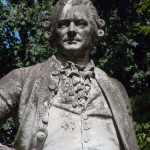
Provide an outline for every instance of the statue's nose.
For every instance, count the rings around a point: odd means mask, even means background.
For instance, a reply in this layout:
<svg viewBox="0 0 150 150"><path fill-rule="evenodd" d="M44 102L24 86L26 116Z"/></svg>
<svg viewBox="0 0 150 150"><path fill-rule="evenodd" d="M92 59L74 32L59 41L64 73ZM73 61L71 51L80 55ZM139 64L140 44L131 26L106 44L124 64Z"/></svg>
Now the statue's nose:
<svg viewBox="0 0 150 150"><path fill-rule="evenodd" d="M76 28L74 22L71 22L68 29L68 36L75 36L76 34Z"/></svg>

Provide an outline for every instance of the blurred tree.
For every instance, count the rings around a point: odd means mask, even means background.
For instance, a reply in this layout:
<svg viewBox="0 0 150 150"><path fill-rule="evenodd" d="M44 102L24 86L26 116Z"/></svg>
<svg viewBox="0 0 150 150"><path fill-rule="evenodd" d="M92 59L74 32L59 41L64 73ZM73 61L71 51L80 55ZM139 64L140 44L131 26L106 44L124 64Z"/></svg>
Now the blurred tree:
<svg viewBox="0 0 150 150"><path fill-rule="evenodd" d="M53 1L45 0L44 2L40 1L29 0L27 1L22 0L20 1L14 0L16 1L7 0L9 1L5 1L5 5L4 7L4 2L1 1L0 6L1 7L0 14L0 21L1 19L0 26L0 31L1 35L0 40L1 44L0 49L0 69L0 78L14 68L23 67L37 63L51 55L54 51L54 49L50 47L46 41L44 40L43 35L42 23L48 16L50 12L52 4Z"/></svg>

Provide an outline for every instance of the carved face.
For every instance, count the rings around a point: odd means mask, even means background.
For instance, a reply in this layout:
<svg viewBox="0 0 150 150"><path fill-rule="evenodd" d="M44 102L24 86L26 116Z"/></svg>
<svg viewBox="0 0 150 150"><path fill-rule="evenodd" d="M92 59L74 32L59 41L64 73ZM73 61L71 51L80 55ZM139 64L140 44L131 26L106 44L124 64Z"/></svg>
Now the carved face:
<svg viewBox="0 0 150 150"><path fill-rule="evenodd" d="M61 53L67 54L68 53L73 53L74 52L80 55L84 55L85 51L88 51L89 47L91 44L91 26L89 22L88 10L85 7L81 6L76 6L66 5L63 9L61 16L59 17L58 24L56 31L56 32L58 39L58 44L59 50L57 50Z"/></svg>

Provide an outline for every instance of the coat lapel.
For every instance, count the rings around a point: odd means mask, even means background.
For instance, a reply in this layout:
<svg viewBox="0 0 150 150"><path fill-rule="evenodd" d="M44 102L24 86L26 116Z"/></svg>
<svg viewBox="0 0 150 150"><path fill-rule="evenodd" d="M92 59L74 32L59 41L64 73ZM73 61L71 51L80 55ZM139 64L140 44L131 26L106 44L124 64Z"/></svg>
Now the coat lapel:
<svg viewBox="0 0 150 150"><path fill-rule="evenodd" d="M133 129L130 127L132 126L130 122L129 117L123 97L120 91L116 86L115 83L111 82L111 79L102 71L100 71L97 67L95 70L95 76L98 83L105 97L113 115L115 125L117 128L120 135L120 137L122 141L123 146L125 150L137 150L134 145L135 145L134 140L132 135ZM131 147L132 145L132 149Z"/></svg>
<svg viewBox="0 0 150 150"><path fill-rule="evenodd" d="M22 122L20 125L19 131L18 131L15 142L14 146L15 148L25 150L32 149L37 146L37 132L41 130L46 134L46 128L43 128L42 119L46 112L46 110L44 104L47 101L49 101L52 94L50 90L49 89L49 85L57 81L52 76L53 71L58 70L60 69L61 65L55 58L53 55L52 57L45 62L37 65L33 66L33 68L30 72L30 75L28 75L28 79L26 79L31 82L27 83L26 84L24 88L24 96L27 95L27 92L30 88L30 93L26 99L26 105L22 118ZM33 73L32 70L34 69L39 70L33 79L32 77ZM42 143L38 142L39 147L35 149L40 149L41 144L42 145L43 141L41 141ZM32 81L32 86L31 84L31 83Z"/></svg>
<svg viewBox="0 0 150 150"><path fill-rule="evenodd" d="M55 70L60 70L61 68L61 63L57 61L58 60L54 57L56 56L52 56L52 57L45 62L44 61L43 67L41 70L37 79L35 82L35 84L37 84L36 88L34 90L34 99L37 99L35 105L37 109L36 114L36 118L34 122L38 125L35 126L38 128L33 128L32 133L32 135L36 135L37 132L42 131L47 137L47 127L49 126L43 126L43 124L42 120L44 116L48 114L49 107L48 104L51 103L53 93L54 92L49 89L50 85L55 85L57 89L58 83L58 76L53 76L52 74L57 71ZM45 140L41 141L36 141L36 138L33 138L31 142L33 144L28 144L33 146L31 147L36 147L37 150L42 148L43 145ZM38 144L39 146L36 145ZM30 147L29 149L31 149Z"/></svg>

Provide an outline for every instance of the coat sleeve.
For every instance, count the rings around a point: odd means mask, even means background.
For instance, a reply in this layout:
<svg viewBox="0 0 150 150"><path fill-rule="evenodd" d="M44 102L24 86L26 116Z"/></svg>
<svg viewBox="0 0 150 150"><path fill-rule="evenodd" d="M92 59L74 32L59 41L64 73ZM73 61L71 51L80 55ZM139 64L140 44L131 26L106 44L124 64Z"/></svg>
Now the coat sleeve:
<svg viewBox="0 0 150 150"><path fill-rule="evenodd" d="M15 149L7 147L7 146L0 144L0 150L15 150Z"/></svg>
<svg viewBox="0 0 150 150"><path fill-rule="evenodd" d="M131 124L132 122L133 124L132 110L132 109L129 97L128 96L127 92L125 88L122 84L121 82L120 82L116 79L111 78L115 84L117 88L118 88L121 93L121 94L123 97L127 110L130 117Z"/></svg>
<svg viewBox="0 0 150 150"><path fill-rule="evenodd" d="M19 100L20 94L22 90L22 76L21 69L17 69L4 76L0 81L0 124L1 124L9 117L13 117L17 108L17 104ZM4 147L1 143L0 145L0 149L3 150L7 150L12 149L5 146Z"/></svg>
<svg viewBox="0 0 150 150"><path fill-rule="evenodd" d="M116 86L119 90L123 97L126 107L126 109L127 109L130 120L131 125L133 129L132 132L133 130L133 136L136 146L136 150L140 150L138 144L135 132L134 131L133 123L132 108L130 103L130 99L129 98L126 90L122 84L122 82L121 84L118 80L111 78L115 84Z"/></svg>
<svg viewBox="0 0 150 150"><path fill-rule="evenodd" d="M0 80L0 123L1 123L6 120L6 119L14 114L14 108L16 107L17 103L19 100L20 94L22 90L22 78L21 71L20 69L16 69L5 76Z"/></svg>

